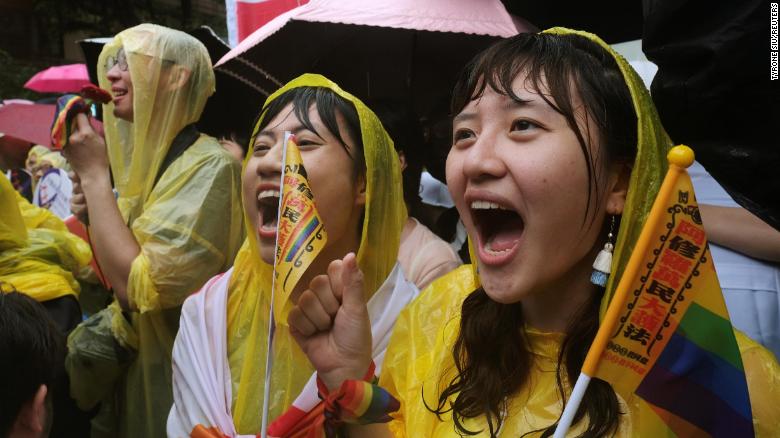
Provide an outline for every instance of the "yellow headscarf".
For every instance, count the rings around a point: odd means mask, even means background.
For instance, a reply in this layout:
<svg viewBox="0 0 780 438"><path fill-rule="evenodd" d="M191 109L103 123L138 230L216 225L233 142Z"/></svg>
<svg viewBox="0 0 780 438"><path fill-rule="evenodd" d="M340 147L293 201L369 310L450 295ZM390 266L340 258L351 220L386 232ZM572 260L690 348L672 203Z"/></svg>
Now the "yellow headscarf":
<svg viewBox="0 0 780 438"><path fill-rule="evenodd" d="M323 87L331 90L354 105L359 116L366 166L367 196L360 246L357 254L358 264L364 274L366 291L369 297L379 288L391 271L396 261L401 231L407 214L403 201L400 164L391 140L376 115L359 100L321 75L305 74L290 82L269 97L265 103L264 108L283 93L298 87ZM247 228L248 238L236 259L229 289L227 324L228 354L233 384L233 419L239 434L259 433L261 416L272 266L264 263L260 257L254 230ZM276 321L277 326L273 348L274 362L272 381L270 419L280 415L296 397L313 371L308 361L290 335L286 321ZM255 126L249 148L250 152L262 118ZM251 154L244 161L245 168ZM251 223L245 216L245 224Z"/></svg>
<svg viewBox="0 0 780 438"><path fill-rule="evenodd" d="M141 24L121 32L105 45L99 57L97 68L100 86L108 90L111 85L107 77L106 62L110 56L116 56L120 48L124 49L132 81L134 117L133 123L118 118L113 115L111 104L104 105L104 129L115 187L119 193L118 204L126 221L132 222L144 210L142 205L152 190L157 173L174 137L186 126L198 120L208 98L215 91L215 80L208 52L200 42L183 32L151 24Z"/></svg>
<svg viewBox="0 0 780 438"><path fill-rule="evenodd" d="M614 251L611 273L601 305L600 315L603 316L626 266L657 194L668 167L666 156L673 144L662 125L655 106L648 91L640 77L625 59L596 35L587 32L558 27L541 32L560 35L577 35L587 38L605 49L615 60L629 89L638 120L637 131L637 150L631 174L626 202L623 211Z"/></svg>

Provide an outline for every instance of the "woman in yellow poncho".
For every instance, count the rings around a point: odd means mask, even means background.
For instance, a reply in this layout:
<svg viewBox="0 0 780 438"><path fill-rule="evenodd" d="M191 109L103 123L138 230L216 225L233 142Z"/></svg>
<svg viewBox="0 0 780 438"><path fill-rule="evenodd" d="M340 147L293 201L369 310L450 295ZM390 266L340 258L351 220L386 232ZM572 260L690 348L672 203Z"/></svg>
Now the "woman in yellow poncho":
<svg viewBox="0 0 780 438"><path fill-rule="evenodd" d="M599 324L599 308L608 298L622 272L665 173L665 156L670 145L646 89L634 71L601 40L590 34L558 28L539 34L523 34L498 43L473 60L456 87L453 102L453 146L447 161L447 183L471 239L477 269L463 267L438 280L400 315L390 343L379 384L401 402L388 425L350 426L349 436L508 436L550 436L562 410L562 396L569 393ZM348 321L361 320L361 308L345 287L342 304L332 326L315 332L291 320L292 329L307 332L298 339L330 392L340 388L345 380L361 380L368 365L364 351L370 339L357 323L349 331L341 328ZM605 381L592 380L581 406L582 410L570 432L574 436L637 436L638 431L664 431L663 423L653 424L651 408L636 396L623 401ZM780 425L772 412L780 401L778 365L767 351L738 334L737 338L745 366L757 436L771 436ZM618 232L611 280L604 289L591 284L592 264L611 232Z"/></svg>
<svg viewBox="0 0 780 438"><path fill-rule="evenodd" d="M406 214L403 202L399 161L391 142L376 116L361 102L322 76L307 74L292 81L268 98L252 135L243 173L243 198L248 237L231 271L210 281L202 290L187 300L182 311L181 327L174 349L174 404L168 423L169 437L189 436L196 427L211 429L219 435L234 436L260 433L271 282L283 138L285 130L295 133L314 199L328 237L326 246L302 276L292 294L292 302L311 299L312 289L317 290L330 263L343 257L349 252L357 252L357 262L365 274L366 293L375 341L371 353L379 365L397 314L417 293L416 287L405 279L396 261L401 230ZM306 414L318 402L310 365L291 337L286 321L277 319L273 349L274 360L270 391L270 420L287 411L273 426L283 429L291 418Z"/></svg>
<svg viewBox="0 0 780 438"><path fill-rule="evenodd" d="M210 277L229 268L242 239L239 192L240 168L213 138L198 133L194 126L216 84L208 53L203 45L187 34L156 25L144 24L120 32L104 47L97 64L101 87L112 92L113 101L104 107L105 143L91 127L86 115L79 114L64 153L75 173L73 211L89 223L90 237L97 261L112 287L116 301L100 317L110 320L111 334L123 351L122 355L129 363L116 382L105 383L114 376L93 376L94 364L90 359L89 342L77 337L98 326L87 320L70 338L67 363L74 397L85 410L101 401L101 412L93 422L93 436L156 437L165 435L165 419L172 403L170 354L177 330L181 306L187 296L200 288Z"/></svg>

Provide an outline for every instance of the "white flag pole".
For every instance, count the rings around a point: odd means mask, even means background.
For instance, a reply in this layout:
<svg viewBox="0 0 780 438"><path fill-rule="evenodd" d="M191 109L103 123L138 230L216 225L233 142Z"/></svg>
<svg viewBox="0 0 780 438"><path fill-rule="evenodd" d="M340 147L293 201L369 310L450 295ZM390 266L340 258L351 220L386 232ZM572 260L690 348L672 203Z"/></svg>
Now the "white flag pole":
<svg viewBox="0 0 780 438"><path fill-rule="evenodd" d="M574 387L569 401L565 407L560 421L554 433L553 438L564 438L570 427L591 379L591 377L581 372Z"/></svg>
<svg viewBox="0 0 780 438"><path fill-rule="evenodd" d="M283 142L282 169L280 174L279 199L277 210L277 231L275 241L274 259L270 307L269 314L269 322L267 342L267 349L264 386L262 415L261 430L261 438L267 438L268 420L270 401L270 395L271 379L273 363L273 342L275 329L274 306L275 284L277 273L277 255L279 244L279 238L278 227L281 217L281 209L283 196L284 179L286 167L287 146L289 138L292 134L285 130Z"/></svg>

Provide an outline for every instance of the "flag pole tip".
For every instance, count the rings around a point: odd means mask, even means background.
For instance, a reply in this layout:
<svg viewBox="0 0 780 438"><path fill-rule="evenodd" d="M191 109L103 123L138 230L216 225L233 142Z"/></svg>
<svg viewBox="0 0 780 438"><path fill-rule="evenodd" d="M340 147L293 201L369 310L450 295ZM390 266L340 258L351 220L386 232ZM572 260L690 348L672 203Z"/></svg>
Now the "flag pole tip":
<svg viewBox="0 0 780 438"><path fill-rule="evenodd" d="M667 158L670 164L672 164L682 168L687 168L693 164L695 156L693 150L689 147L685 145L679 145L672 148L667 155Z"/></svg>

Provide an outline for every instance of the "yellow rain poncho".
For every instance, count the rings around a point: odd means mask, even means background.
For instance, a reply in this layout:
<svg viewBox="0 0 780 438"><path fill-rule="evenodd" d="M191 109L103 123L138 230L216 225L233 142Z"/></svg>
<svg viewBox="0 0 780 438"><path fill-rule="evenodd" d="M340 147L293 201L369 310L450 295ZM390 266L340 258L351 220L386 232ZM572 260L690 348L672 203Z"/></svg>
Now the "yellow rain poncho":
<svg viewBox="0 0 780 438"><path fill-rule="evenodd" d="M295 79L269 97L265 106L283 93L294 88L306 86L329 88L340 96L353 103L359 116L366 164L367 200L357 263L364 274L367 299L376 291L390 273L396 261L400 236L406 215L402 192L400 165L392 143L375 114L360 101L322 76L308 74ZM236 259L229 287L227 322L227 351L233 386L233 419L238 432L242 434L254 434L260 432L266 349L272 266L262 263L255 239L249 238ZM277 327L273 346L274 362L271 392L270 419L276 418L291 404L313 372L311 365L291 336L286 321L276 321ZM248 235L254 235L254 230L247 230Z"/></svg>
<svg viewBox="0 0 780 438"><path fill-rule="evenodd" d="M114 117L111 104L104 105L104 129L113 178L118 195L117 203L141 250L131 267L127 285L128 302L138 311L120 313L118 305L110 306L113 335L124 348L135 350L136 357L116 386L114 394L109 387L100 420L93 421L93 432L107 436L144 437L164 437L166 418L172 403L171 384L171 351L178 327L181 305L189 294L199 289L206 280L229 267L238 250L243 237L240 197L240 168L212 137L194 134L193 142L159 175L162 164L176 136L198 120L209 96L215 91L215 80L208 53L203 45L186 33L150 24L142 24L121 32L103 48L97 65L101 88L110 89L106 67L109 57L116 57L120 49L124 49L133 90L133 123ZM79 401L92 400L94 394L80 394L75 389L71 394ZM90 379L71 366L71 378ZM89 380L74 382L73 388L90 388Z"/></svg>
<svg viewBox="0 0 780 438"><path fill-rule="evenodd" d="M88 244L66 230L64 224L47 210L33 206L18 194L6 178L0 176L0 281L9 283L17 290L30 296L37 301L42 302L68 295L78 295L80 287L73 274L88 265L92 255Z"/></svg>
<svg viewBox="0 0 780 438"><path fill-rule="evenodd" d="M454 375L453 346L459 334L462 302L478 285L479 279L472 266L466 265L437 280L411 305L402 312L397 322L386 355L379 384L390 391L402 404L389 426L395 436L456 437L456 430L449 411L440 419L426 408L422 393L428 406L437 407L439 394ZM629 87L638 117L639 141L613 260L613 273L607 286L604 302L605 308L624 269L657 193L666 170L666 153L672 145L662 126L648 92L638 76L624 59L597 37L591 34L560 28L554 28L544 32L558 34L577 34L593 40L614 56ZM559 349L563 339L563 334L541 332L526 326L527 340L534 359L527 384L507 402L506 420L499 437L515 437L548 427L556 422L563 408L557 391L556 370ZM738 341L747 373L754 418L761 419L756 427L757 436L772 436L780 426L780 422L771 411L780 395L780 370L770 354L737 332ZM650 409L638 397L620 401L629 414L622 416L617 436L625 437L636 436L631 414ZM483 431L475 436L489 436L487 422L481 417L465 419L464 425L468 430ZM583 432L586 421L580 421L568 432L572 437ZM527 436L536 437L541 433L535 432Z"/></svg>
<svg viewBox="0 0 780 438"><path fill-rule="evenodd" d="M38 207L32 204L19 194L17 194L18 207L26 227L29 229L38 228L44 228L61 231L68 231L67 227L60 218L47 209Z"/></svg>

